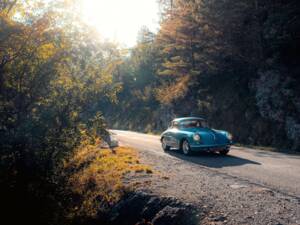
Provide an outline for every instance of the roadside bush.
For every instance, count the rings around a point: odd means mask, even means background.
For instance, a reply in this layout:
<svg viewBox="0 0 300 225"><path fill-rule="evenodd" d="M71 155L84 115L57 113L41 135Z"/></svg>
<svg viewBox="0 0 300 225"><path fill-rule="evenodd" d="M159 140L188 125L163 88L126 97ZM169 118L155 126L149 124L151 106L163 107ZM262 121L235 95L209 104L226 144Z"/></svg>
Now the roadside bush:
<svg viewBox="0 0 300 225"><path fill-rule="evenodd" d="M63 202L68 201L68 196L59 185L61 178L60 170L63 160L71 155L74 150L85 140L94 143L98 137L107 134L105 124L98 105L98 99L113 100L118 88L111 85L111 77L119 56L115 46L95 40L93 32L81 25L79 20L76 25L70 24L68 18L72 12L67 6L58 4L64 2L57 1L46 6L35 1L5 1L0 7L0 155L0 191L1 205L4 210L1 214L13 224L18 222L36 224L60 224L61 215L64 206ZM20 19L15 18L16 13L21 15Z"/></svg>

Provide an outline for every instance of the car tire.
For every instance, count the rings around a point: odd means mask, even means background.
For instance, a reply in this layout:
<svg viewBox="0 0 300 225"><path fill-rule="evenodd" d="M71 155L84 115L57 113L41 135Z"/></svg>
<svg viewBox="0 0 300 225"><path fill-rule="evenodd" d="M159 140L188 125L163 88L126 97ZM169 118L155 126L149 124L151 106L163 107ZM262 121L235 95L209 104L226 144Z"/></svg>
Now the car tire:
<svg viewBox="0 0 300 225"><path fill-rule="evenodd" d="M163 137L161 140L163 150L165 151L169 151L170 150L170 146L168 146L165 142Z"/></svg>
<svg viewBox="0 0 300 225"><path fill-rule="evenodd" d="M228 154L230 150L228 149L224 149L219 152L221 155L227 155Z"/></svg>
<svg viewBox="0 0 300 225"><path fill-rule="evenodd" d="M185 139L184 141L183 139L181 146L181 150L184 155L191 155L192 153L191 148L189 142Z"/></svg>

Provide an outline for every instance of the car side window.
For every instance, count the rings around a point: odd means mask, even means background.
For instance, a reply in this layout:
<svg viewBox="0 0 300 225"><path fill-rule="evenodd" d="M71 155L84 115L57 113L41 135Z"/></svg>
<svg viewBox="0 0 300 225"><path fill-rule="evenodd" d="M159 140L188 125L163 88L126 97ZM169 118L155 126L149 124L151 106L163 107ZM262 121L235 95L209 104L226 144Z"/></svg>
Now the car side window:
<svg viewBox="0 0 300 225"><path fill-rule="evenodd" d="M179 126L179 123L177 121L173 121L172 124L171 128L177 128L178 130Z"/></svg>
<svg viewBox="0 0 300 225"><path fill-rule="evenodd" d="M187 128L193 128L202 127L200 128L208 127L207 122L204 120L185 120L187 121L182 121L181 124L182 127Z"/></svg>

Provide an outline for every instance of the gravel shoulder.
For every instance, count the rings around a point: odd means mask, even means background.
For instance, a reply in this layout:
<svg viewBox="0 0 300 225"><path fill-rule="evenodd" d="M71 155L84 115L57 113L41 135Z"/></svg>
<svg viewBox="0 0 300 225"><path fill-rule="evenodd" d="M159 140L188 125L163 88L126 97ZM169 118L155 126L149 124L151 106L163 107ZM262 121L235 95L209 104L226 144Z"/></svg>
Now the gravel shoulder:
<svg viewBox="0 0 300 225"><path fill-rule="evenodd" d="M163 196L174 197L180 200L194 205L199 208L199 224L277 224L294 224L292 225L300 224L300 199L296 197L287 195L257 184L252 183L246 180L224 174L201 167L197 165L172 158L161 158L161 157L146 151L140 151L141 162L151 165L158 173L150 177L141 177L136 179L147 181L147 186L139 186L141 190L146 191Z"/></svg>

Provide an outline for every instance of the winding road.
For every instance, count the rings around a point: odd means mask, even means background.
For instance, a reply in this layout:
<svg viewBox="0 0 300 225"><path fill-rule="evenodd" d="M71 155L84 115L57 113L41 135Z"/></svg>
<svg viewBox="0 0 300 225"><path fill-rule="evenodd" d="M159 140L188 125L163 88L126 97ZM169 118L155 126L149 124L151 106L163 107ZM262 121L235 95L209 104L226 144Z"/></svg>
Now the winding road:
<svg viewBox="0 0 300 225"><path fill-rule="evenodd" d="M160 136L144 134L130 131L111 130L112 134L118 139L121 145L129 146L141 151L147 151L160 157L161 159L161 163L164 163L164 158L169 157L176 158L187 164L196 164L207 169L213 170L219 173L228 175L240 178L252 183L262 185L268 188L296 197L300 198L300 156L268 151L264 150L233 146L228 156L221 156L217 154L207 153L198 153L192 156L185 156L178 152L172 150L167 153L163 151L159 140ZM192 170L188 175L193 176Z"/></svg>

